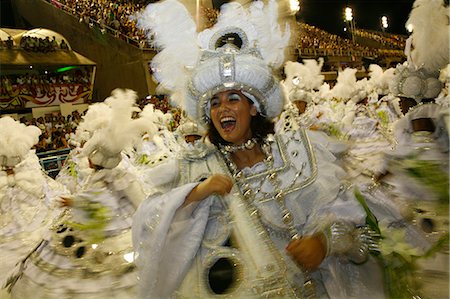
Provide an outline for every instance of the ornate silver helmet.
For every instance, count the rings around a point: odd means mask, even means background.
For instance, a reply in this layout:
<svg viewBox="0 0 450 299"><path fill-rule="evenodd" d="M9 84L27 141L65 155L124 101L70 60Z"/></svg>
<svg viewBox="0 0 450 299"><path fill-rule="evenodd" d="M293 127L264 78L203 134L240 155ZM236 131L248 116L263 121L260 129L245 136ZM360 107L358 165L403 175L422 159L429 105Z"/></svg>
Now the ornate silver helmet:
<svg viewBox="0 0 450 299"><path fill-rule="evenodd" d="M223 4L216 25L197 34L195 23L184 6L175 0L166 0L148 6L137 18L138 27L149 30L152 42L161 50L152 61L154 76L158 82L160 91L170 92L172 100L184 109L191 118L199 120L203 125L209 122L209 100L219 92L234 89L242 91L255 105L260 113L269 118L274 118L280 114L283 108L285 99L278 80L274 74L274 68L280 68L284 62L284 51L288 44L290 36L288 25L282 33L278 24L278 8L275 0L270 0L266 6L260 1L252 2L247 11L238 3Z"/></svg>

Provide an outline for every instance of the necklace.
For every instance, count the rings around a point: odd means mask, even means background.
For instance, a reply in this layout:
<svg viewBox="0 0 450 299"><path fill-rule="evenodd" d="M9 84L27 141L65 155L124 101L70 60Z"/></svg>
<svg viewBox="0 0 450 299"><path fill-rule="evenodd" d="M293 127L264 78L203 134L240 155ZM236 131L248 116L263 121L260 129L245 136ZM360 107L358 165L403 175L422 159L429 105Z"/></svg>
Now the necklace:
<svg viewBox="0 0 450 299"><path fill-rule="evenodd" d="M282 220L287 227L288 234L291 240L297 239L300 237L294 223L293 217L285 202L285 194L281 188L281 181L278 177L277 172L273 170L274 161L269 140L269 138L265 138L261 146L261 148L266 157L264 161L269 172L266 178L270 181L275 191L273 197L278 204ZM260 192L264 179L261 181L260 186L257 190L253 190L248 179L242 171L237 168L236 164L232 161L230 152L221 150L227 166L238 186L245 200L252 206L255 211L258 211L256 214L259 215L259 209L255 204L255 198L257 193ZM303 276L303 284L302 289L306 298L317 298L315 282L308 271L302 268ZM292 183L294 183L301 174L303 170L303 165L302 168L296 175Z"/></svg>
<svg viewBox="0 0 450 299"><path fill-rule="evenodd" d="M232 153L243 150L249 150L253 149L255 145L256 145L258 140L256 138L252 138L239 145L220 145L220 151L225 155L231 153Z"/></svg>

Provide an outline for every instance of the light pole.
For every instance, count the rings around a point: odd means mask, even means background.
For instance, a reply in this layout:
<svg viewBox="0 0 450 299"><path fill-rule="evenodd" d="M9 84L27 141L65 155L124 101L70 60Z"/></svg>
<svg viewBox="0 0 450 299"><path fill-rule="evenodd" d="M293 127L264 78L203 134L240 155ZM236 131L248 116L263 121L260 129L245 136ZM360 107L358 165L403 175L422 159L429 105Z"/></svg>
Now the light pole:
<svg viewBox="0 0 450 299"><path fill-rule="evenodd" d="M348 24L350 26L348 26L351 33L352 41L355 42L354 33L355 28L353 15L352 8L348 7L346 7L345 10L345 20Z"/></svg>
<svg viewBox="0 0 450 299"><path fill-rule="evenodd" d="M385 32L387 30L388 26L388 20L387 16L382 16L381 19L381 27L383 32Z"/></svg>

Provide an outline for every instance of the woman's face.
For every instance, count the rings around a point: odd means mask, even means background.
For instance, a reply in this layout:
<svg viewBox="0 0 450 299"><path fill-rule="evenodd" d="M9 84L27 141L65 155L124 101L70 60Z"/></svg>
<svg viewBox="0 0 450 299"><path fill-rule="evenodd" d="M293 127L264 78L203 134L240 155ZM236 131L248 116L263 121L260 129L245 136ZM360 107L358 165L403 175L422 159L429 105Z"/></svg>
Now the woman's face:
<svg viewBox="0 0 450 299"><path fill-rule="evenodd" d="M250 126L252 116L256 116L257 112L256 107L250 103L248 99L239 91L235 90L230 90L216 94L210 101L210 114L212 122L214 126L222 138L226 141L235 144L241 144L253 137Z"/></svg>

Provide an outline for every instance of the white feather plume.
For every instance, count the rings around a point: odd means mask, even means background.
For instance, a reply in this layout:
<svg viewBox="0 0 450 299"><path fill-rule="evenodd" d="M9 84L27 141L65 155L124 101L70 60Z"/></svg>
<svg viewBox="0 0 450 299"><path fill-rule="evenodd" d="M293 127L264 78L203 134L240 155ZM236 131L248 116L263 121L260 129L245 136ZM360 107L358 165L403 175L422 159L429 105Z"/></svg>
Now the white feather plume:
<svg viewBox="0 0 450 299"><path fill-rule="evenodd" d="M278 6L275 0L269 0L266 6L262 1L256 1L251 4L250 9L250 19L258 33L258 39L257 46L260 50L264 60L268 65L277 68L283 65L285 58L284 52L289 43L290 37L290 30L288 22L285 26L283 34L278 22Z"/></svg>
<svg viewBox="0 0 450 299"><path fill-rule="evenodd" d="M149 124L149 128L147 132L146 132L149 136L151 139L153 135L157 133L160 128L167 128L167 127L169 123L172 118L172 115L168 113L164 114L163 112L158 109L155 109L153 104L147 104L144 108L140 114L141 118L146 120Z"/></svg>
<svg viewBox="0 0 450 299"><path fill-rule="evenodd" d="M248 45L251 47L255 47L257 42L258 34L253 25L250 21L250 17L248 13L242 6L242 5L236 2L231 2L225 4L221 6L220 14L218 16L216 24L212 27L206 29L199 33L198 38L199 44L202 49L206 49L214 51L216 49L210 46L210 42L213 38L217 37L217 33L226 30L231 27L240 28L245 34L248 41Z"/></svg>
<svg viewBox="0 0 450 299"><path fill-rule="evenodd" d="M103 148L114 154L120 153L125 147L129 146L145 132L148 130L149 124L145 119L132 119L133 112L140 110L134 105L137 98L136 92L131 90L126 90L116 89L112 91L112 96L107 98L104 102L111 108L111 116L105 127L95 131L91 139L87 141L83 149L83 154L87 156L94 150L97 148Z"/></svg>
<svg viewBox="0 0 450 299"><path fill-rule="evenodd" d="M189 73L188 69L196 64L199 57L200 51L197 40L196 24L187 10L182 4L175 0L165 0L160 2L148 5L143 11L133 16L137 21L137 27L147 31L151 43L161 50L152 60L151 67L154 73L154 77L160 85L157 90L164 91L178 92L179 95L171 98L179 105L183 105L183 96L182 91L185 87Z"/></svg>
<svg viewBox="0 0 450 299"><path fill-rule="evenodd" d="M324 62L323 58L319 58L318 61L311 59L306 59L301 63L289 61L285 63L286 86L289 88L292 81L296 76L298 78L298 82L297 87L303 89L310 91L314 90L318 90L323 83L324 77L321 73L321 69Z"/></svg>
<svg viewBox="0 0 450 299"><path fill-rule="evenodd" d="M445 7L443 0L416 0L406 25L413 25L412 40L413 49L411 53L412 60L417 67L423 67L429 71L436 71L443 67L449 63L449 11L448 7Z"/></svg>
<svg viewBox="0 0 450 299"><path fill-rule="evenodd" d="M8 116L0 118L0 156L13 157L20 156L18 157L24 158L27 154L33 145L39 142L39 136L41 135L41 131L38 127L34 126L27 126L19 122Z"/></svg>
<svg viewBox="0 0 450 299"><path fill-rule="evenodd" d="M80 143L84 142L90 139L95 131L104 127L109 123L111 116L111 108L105 103L101 102L90 105L86 113L82 118L82 120L79 125L78 125L73 138L72 137L73 141Z"/></svg>
<svg viewBox="0 0 450 299"><path fill-rule="evenodd" d="M345 100L348 100L353 97L356 92L356 74L357 70L352 68L347 68L338 74L337 81L336 85L332 88L331 92L332 92L334 98Z"/></svg>

